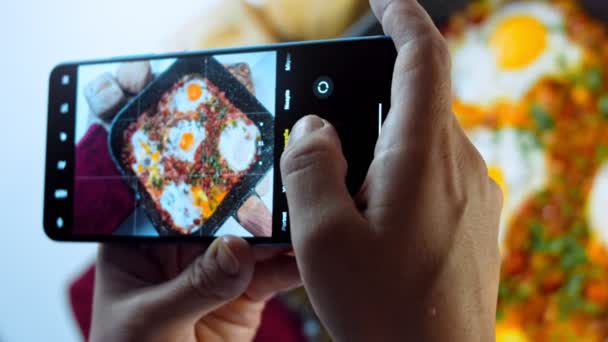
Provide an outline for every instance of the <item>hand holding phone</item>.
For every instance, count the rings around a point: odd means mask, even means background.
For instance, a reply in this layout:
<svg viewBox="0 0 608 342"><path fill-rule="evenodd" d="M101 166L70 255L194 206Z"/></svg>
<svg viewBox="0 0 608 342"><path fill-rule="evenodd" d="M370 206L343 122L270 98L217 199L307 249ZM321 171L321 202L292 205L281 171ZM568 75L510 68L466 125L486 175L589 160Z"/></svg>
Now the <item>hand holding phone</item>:
<svg viewBox="0 0 608 342"><path fill-rule="evenodd" d="M498 244L498 230L502 198L499 188L488 176L486 165L459 125L451 110L450 64L447 44L417 1L372 1L374 11L399 50L392 85L391 109L376 145L374 157L362 187L353 201L344 180L349 163L342 153L342 148L349 148L339 138L334 128L318 117L308 117L296 126L282 160L282 176L287 191L294 249L305 287L316 312L336 341L493 341L500 263Z"/></svg>
<svg viewBox="0 0 608 342"><path fill-rule="evenodd" d="M285 255L286 248L252 246L242 239L235 237L217 238L209 247L205 244L157 244L145 246L130 244L101 244L97 260L95 294L89 341L205 341L212 340L233 341L250 341L256 336L265 303L278 293L302 285L294 257Z"/></svg>

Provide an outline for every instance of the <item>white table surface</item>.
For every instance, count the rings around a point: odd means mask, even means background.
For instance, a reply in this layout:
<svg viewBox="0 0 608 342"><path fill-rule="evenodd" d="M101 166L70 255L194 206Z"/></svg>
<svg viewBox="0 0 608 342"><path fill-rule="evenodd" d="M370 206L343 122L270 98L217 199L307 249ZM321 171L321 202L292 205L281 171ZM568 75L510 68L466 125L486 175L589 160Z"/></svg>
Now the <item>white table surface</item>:
<svg viewBox="0 0 608 342"><path fill-rule="evenodd" d="M96 250L96 244L63 244L51 242L42 232L43 171L46 127L47 83L49 70L61 61L160 51L159 44L199 7L204 7L209 0L178 0L166 1L132 0L77 1L63 0L45 1L23 0L2 1L0 16L1 72L0 93L2 98L0 145L3 151L0 156L0 215L3 233L0 238L0 341L81 341L68 304L67 284L93 261Z"/></svg>

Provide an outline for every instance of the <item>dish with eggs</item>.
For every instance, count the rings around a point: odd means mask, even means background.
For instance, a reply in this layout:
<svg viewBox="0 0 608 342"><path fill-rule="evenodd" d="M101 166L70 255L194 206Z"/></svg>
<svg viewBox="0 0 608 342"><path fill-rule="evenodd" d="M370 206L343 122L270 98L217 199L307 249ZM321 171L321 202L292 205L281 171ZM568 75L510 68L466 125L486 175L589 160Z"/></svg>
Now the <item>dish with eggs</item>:
<svg viewBox="0 0 608 342"><path fill-rule="evenodd" d="M262 134L258 126L228 98L227 94L206 77L194 73L183 76L160 95L158 102L148 110L140 114L124 131L122 162L137 178L158 213L162 222L171 232L179 234L190 234L197 231L210 220L234 188L239 185L259 158Z"/></svg>
<svg viewBox="0 0 608 342"><path fill-rule="evenodd" d="M571 340L602 341L608 338L608 71L608 31L605 24L592 18L573 0L549 1L473 1L464 11L453 16L443 31L453 56L453 111L488 165L489 174L503 190L504 208L500 226L500 244L502 264L498 304L497 341L516 341Z"/></svg>

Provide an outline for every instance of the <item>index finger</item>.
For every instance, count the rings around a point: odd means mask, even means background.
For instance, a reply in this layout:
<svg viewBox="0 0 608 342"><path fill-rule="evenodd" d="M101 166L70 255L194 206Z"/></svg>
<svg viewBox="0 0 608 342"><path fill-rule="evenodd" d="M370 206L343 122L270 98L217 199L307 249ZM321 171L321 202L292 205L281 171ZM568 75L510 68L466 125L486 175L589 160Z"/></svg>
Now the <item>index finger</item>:
<svg viewBox="0 0 608 342"><path fill-rule="evenodd" d="M442 126L446 124L451 116L451 99L450 60L447 44L427 13L416 0L371 0L372 9L380 21L386 34L391 37L398 51L392 83L391 110L385 121L376 149L376 154L409 144L416 143L425 146L433 146L431 139L436 136Z"/></svg>

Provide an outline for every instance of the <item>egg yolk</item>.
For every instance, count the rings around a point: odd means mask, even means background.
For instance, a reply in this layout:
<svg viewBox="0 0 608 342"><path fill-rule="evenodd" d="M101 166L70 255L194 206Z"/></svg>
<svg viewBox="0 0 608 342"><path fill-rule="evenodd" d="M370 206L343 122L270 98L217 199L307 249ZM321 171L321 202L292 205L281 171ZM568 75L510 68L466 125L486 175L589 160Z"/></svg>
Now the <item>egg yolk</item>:
<svg viewBox="0 0 608 342"><path fill-rule="evenodd" d="M502 327L498 326L496 332L496 342L526 342L529 340L525 334L519 329L514 327Z"/></svg>
<svg viewBox="0 0 608 342"><path fill-rule="evenodd" d="M157 151L152 154L151 159L156 162L158 162L160 159L160 153L161 152Z"/></svg>
<svg viewBox="0 0 608 342"><path fill-rule="evenodd" d="M141 147L147 152L151 151L150 150L150 147L149 146L146 142L142 141L143 142L140 142Z"/></svg>
<svg viewBox="0 0 608 342"><path fill-rule="evenodd" d="M187 132L187 133L182 134L180 139L179 146L181 150L186 151L190 149L194 143L194 135L191 133Z"/></svg>
<svg viewBox="0 0 608 342"><path fill-rule="evenodd" d="M198 100L201 96L203 91L201 86L200 85L196 83L191 83L193 84L188 85L186 89L187 96L190 101L194 101Z"/></svg>
<svg viewBox="0 0 608 342"><path fill-rule="evenodd" d="M488 168L488 174L490 178L496 182L496 183L500 188L503 194L503 199L507 200L506 199L508 195L508 187L507 187L503 171L500 167L494 165L490 165Z"/></svg>
<svg viewBox="0 0 608 342"><path fill-rule="evenodd" d="M215 207L212 202L201 188L194 185L191 189L194 198L194 202L193 204L201 209L203 218L207 219L215 212Z"/></svg>
<svg viewBox="0 0 608 342"><path fill-rule="evenodd" d="M497 59L497 63L500 68L504 70L518 70L526 67L535 61L543 52L547 45L547 29L544 24L534 17L527 15L517 15L504 19L496 28L490 38L489 44Z"/></svg>

